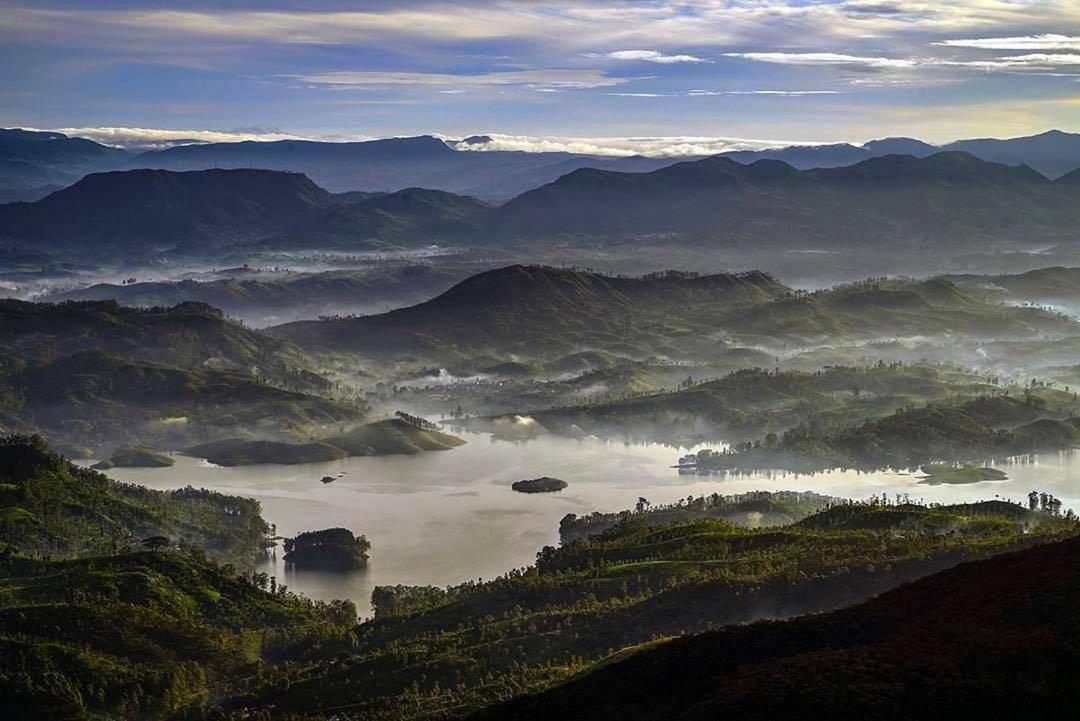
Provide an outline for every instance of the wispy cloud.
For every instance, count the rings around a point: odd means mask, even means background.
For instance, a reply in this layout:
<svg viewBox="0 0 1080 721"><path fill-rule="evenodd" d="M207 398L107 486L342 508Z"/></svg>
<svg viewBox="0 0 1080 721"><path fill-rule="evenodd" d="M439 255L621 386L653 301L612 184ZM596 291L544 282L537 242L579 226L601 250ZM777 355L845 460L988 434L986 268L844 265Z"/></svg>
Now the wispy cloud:
<svg viewBox="0 0 1080 721"><path fill-rule="evenodd" d="M688 91L687 96L693 97L714 96L769 96L792 97L822 95L833 95L842 94L843 91L833 90L773 90L769 89L751 90L707 90L699 89Z"/></svg>
<svg viewBox="0 0 1080 721"><path fill-rule="evenodd" d="M995 50L1080 50L1080 36L1073 36L1057 34L1043 34L1039 35L958 39L953 39L932 43L938 46Z"/></svg>
<svg viewBox="0 0 1080 721"><path fill-rule="evenodd" d="M708 63L712 61L689 54L667 54L654 50L622 50L605 53L587 53L583 56L590 58L604 58L627 61L642 61L660 64L699 63Z"/></svg>
<svg viewBox="0 0 1080 721"><path fill-rule="evenodd" d="M871 68L903 69L917 67L919 60L907 58L896 58L869 56L860 56L828 52L804 52L800 53L782 52L741 52L739 53L725 53L724 56L774 64L804 66L859 66Z"/></svg>
<svg viewBox="0 0 1080 721"><path fill-rule="evenodd" d="M540 69L472 74L458 74L415 72L345 71L292 76L286 76L314 86L342 88L357 88L407 86L457 86L454 90L460 90L460 86L527 86L536 89L582 89L614 86L630 82L632 78L613 77L593 69Z"/></svg>

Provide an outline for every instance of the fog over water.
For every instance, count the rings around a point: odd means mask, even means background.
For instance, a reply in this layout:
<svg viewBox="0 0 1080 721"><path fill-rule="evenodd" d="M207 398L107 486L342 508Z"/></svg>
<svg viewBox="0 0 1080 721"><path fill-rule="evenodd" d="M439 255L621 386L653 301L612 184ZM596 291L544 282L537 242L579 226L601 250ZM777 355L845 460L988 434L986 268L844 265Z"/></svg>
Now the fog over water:
<svg viewBox="0 0 1080 721"><path fill-rule="evenodd" d="M261 567L292 589L318 599L351 598L363 616L370 613L370 592L375 585L446 585L477 578L489 579L510 569L531 564L541 546L558 544L558 522L564 515L629 509L640 495L659 505L690 496L758 490L808 490L848 498L865 498L875 494L909 494L911 498L944 503L1005 497L1019 502L1032 489L1049 492L1061 499L1066 507L1080 508L1080 455L1072 451L984 461L1007 472L1009 481L932 486L919 483L920 473L833 471L802 475L782 471L741 474L696 475L670 467L688 450L657 444L631 444L594 438L576 439L547 435L525 442L500 441L479 433L460 433L469 443L452 451L370 458L349 458L334 462L290 466L266 465L226 468L181 455L173 467L157 469L111 469L110 477L163 490L191 485L259 499L266 521L277 524L278 535L291 536L302 531L341 526L368 537L372 544L370 567L349 574L287 569L280 555ZM569 482L567 490L550 494L521 494L509 489L512 482L547 475ZM320 482L322 476L345 474L329 485ZM712 443L690 449L723 448L725 443Z"/></svg>

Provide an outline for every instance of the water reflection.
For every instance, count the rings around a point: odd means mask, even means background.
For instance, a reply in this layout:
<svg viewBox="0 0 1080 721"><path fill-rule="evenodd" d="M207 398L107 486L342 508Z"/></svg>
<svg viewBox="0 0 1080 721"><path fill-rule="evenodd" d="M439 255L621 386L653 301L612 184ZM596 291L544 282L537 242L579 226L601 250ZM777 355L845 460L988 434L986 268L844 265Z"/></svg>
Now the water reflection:
<svg viewBox="0 0 1080 721"><path fill-rule="evenodd" d="M255 498L262 503L264 517L277 525L279 535L290 536L302 531L341 526L366 535L373 543L369 568L348 574L287 568L279 554L262 567L292 589L320 599L350 597L365 614L375 584L442 585L489 577L532 563L540 546L557 543L561 516L632 508L640 495L657 504L703 494L771 490L811 491L858 499L881 494L907 494L914 500L945 503L1000 497L1021 501L1033 489L1053 493L1068 507L1080 508L1079 460L1075 451L984 460L1008 473L1009 481L934 486L919 485L919 475L908 472L837 470L804 475L780 470L710 475L682 474L672 466L686 450L723 449L726 443L713 443L684 450L665 445L584 438L571 439L548 435L524 443L493 440L486 434L462 433L468 444L452 451L409 456L358 458L301 466L217 467L197 459L178 456L175 466L159 469L112 469L110 476L164 490L192 485ZM511 482L548 475L565 480L570 488L553 494L523 494L510 491ZM319 482L322 476L344 474L330 485Z"/></svg>

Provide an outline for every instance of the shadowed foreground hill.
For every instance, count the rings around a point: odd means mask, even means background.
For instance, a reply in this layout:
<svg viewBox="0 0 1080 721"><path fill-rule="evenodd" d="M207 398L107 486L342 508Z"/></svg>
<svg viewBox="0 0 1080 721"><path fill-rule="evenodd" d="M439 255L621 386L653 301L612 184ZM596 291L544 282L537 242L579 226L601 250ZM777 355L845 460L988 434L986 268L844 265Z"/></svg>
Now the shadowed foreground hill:
<svg viewBox="0 0 1080 721"><path fill-rule="evenodd" d="M878 502L833 506L790 526L753 529L741 528L694 512L723 504L720 498L687 500L673 524L652 526L647 513L631 512L600 534L541 549L535 565L486 582L468 582L446 590L432 587L376 587L371 597L376 617L358 628L353 653L348 659L298 670L287 689L265 687L237 704L249 709L272 708L286 718L289 711L330 717L347 712L366 721L414 718L457 718L491 703L543 689L567 679L618 650L669 636L700 632L726 625L842 608L909 581L970 560L1075 535L1075 520L998 501L952 506L882 505ZM568 704L560 714L536 708L537 718L591 719L591 715ZM666 698L661 685L645 684L640 691ZM509 711L491 718L516 719Z"/></svg>
<svg viewBox="0 0 1080 721"><path fill-rule="evenodd" d="M694 315L713 308L733 309L773 298L789 290L765 273L723 274L697 277L674 273L638 278L612 277L594 273L546 267L517 265L477 274L430 301L377 316L294 323L273 328L270 333L314 349L355 351L373 355L420 351L439 352L492 349L560 354L579 345L648 354L671 337L683 337L691 344L702 327L693 321Z"/></svg>
<svg viewBox="0 0 1080 721"><path fill-rule="evenodd" d="M581 718L596 721L691 721L723 718L770 721L778 719L1050 719L1075 711L1080 645L1080 539L1071 539L953 568L897 589L861 605L822 616L736 627L643 647L623 660L612 658L560 687L475 715L475 721Z"/></svg>

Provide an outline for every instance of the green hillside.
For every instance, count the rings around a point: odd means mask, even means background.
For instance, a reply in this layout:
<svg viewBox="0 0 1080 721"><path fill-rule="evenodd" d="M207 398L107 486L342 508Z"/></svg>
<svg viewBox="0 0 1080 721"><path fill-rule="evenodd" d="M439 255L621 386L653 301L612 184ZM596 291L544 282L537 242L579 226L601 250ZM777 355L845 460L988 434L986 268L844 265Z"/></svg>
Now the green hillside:
<svg viewBox="0 0 1080 721"><path fill-rule="evenodd" d="M40 437L8 436L0 440L0 553L9 556L56 559L105 554L139 546L145 538L161 536L172 542L200 547L209 554L247 568L263 550L267 527L260 515L259 504L252 500L189 487L167 492L151 490L141 486L116 482L99 472L75 466L50 450Z"/></svg>
<svg viewBox="0 0 1080 721"><path fill-rule="evenodd" d="M762 622L641 646L598 665L550 691L490 709L473 717L477 721L585 718L597 721L703 721L720 718L770 721L793 716L810 720L871 718L892 721L934 718L969 720L992 718L1051 719L1072 705L1075 670L1080 660L1080 540L1072 539L962 565L925 578L848 609L781 622Z"/></svg>
<svg viewBox="0 0 1080 721"><path fill-rule="evenodd" d="M561 682L614 652L656 639L772 617L785 617L844 606L957 563L1076 534L1076 521L995 501L954 507L895 506L876 503L856 506L844 525L819 528L812 516L793 526L752 530L709 519L654 526L631 517L595 537L541 550L535 565L486 582L469 582L453 588L380 587L372 594L376 618L357 629L355 653L347 659L297 670L286 690L267 686L242 701L247 708L266 708L286 717L291 711L322 718L346 712L362 719L457 718L476 708ZM953 533L940 533L941 524L948 524Z"/></svg>

